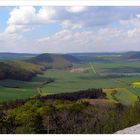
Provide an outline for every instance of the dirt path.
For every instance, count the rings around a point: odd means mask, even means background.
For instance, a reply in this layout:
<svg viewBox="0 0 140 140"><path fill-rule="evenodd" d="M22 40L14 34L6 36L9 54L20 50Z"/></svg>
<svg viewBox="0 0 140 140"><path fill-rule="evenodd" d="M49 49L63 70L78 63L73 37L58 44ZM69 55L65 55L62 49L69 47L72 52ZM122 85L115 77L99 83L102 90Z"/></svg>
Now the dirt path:
<svg viewBox="0 0 140 140"><path fill-rule="evenodd" d="M89 63L91 70L92 68L93 73L97 74L97 73L92 63Z"/></svg>

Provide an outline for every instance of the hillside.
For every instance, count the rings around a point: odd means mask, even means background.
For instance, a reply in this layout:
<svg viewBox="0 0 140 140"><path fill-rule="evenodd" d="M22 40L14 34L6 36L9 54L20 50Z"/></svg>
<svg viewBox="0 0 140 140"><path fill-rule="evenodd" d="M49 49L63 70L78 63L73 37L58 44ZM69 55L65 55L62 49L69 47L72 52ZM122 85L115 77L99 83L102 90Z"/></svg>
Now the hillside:
<svg viewBox="0 0 140 140"><path fill-rule="evenodd" d="M22 80L29 80L38 73L41 73L41 66L33 65L35 64L28 63L21 61L16 61L12 60L10 61L1 61L0 64L0 80L7 79Z"/></svg>
<svg viewBox="0 0 140 140"><path fill-rule="evenodd" d="M139 124L140 120L139 107L140 103L140 99L136 102L134 106L129 106L127 107L120 104L109 101L106 96L101 89L91 89L89 90L85 90L77 92L54 95L41 96L40 94L32 98L24 100L19 100L12 102L6 102L0 104L0 123L1 127L0 132L2 134L112 134L116 132L119 133L118 130L122 130L133 125ZM139 130L139 126L136 126L131 133L132 134L136 133L135 130ZM128 134L128 130L124 132Z"/></svg>
<svg viewBox="0 0 140 140"><path fill-rule="evenodd" d="M53 95L49 95L49 97L45 97L37 96L33 98L25 100L19 100L12 102L0 104L0 123L1 127L0 132L2 134L39 134L84 134L104 132L112 132L112 128L108 128L112 122L110 121L109 117L111 116L111 112L115 109L114 113L118 111L118 105L114 103L111 107L108 103L103 106L100 105L100 98L105 98L103 92L99 89L92 89L90 90L81 91L74 93L68 93L57 96ZM99 100L99 101L96 105L91 104L87 101L84 101L80 98L87 98L92 100L92 102ZM106 125L103 129L102 124ZM109 122L105 124L106 120ZM66 95L69 94L69 96Z"/></svg>
<svg viewBox="0 0 140 140"><path fill-rule="evenodd" d="M35 56L37 55L25 54L21 54L9 53L11 54L5 53L1 53L0 56L0 66L1 64L0 71L0 80L6 79L21 80L29 80L34 76L39 73L42 73L42 70L46 70L48 68L54 68L61 69L69 67L71 67L73 62L78 62L78 60L74 57L70 55L52 54L42 54Z"/></svg>
<svg viewBox="0 0 140 140"><path fill-rule="evenodd" d="M78 59L70 55L64 54L52 54L44 53L46 54L41 54L35 57L28 59L27 62L28 62L41 65L46 66L50 68L57 68L59 69L64 68L71 67L73 62L78 62Z"/></svg>

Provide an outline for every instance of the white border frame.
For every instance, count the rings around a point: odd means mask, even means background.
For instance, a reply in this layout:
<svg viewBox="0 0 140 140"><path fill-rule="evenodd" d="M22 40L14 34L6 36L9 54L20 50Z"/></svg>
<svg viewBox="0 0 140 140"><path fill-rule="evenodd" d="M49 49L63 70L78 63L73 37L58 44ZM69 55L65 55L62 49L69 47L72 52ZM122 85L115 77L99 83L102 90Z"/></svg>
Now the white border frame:
<svg viewBox="0 0 140 140"><path fill-rule="evenodd" d="M76 6L74 5L81 6L140 6L140 0L0 0L0 6L43 6L41 5L46 6Z"/></svg>
<svg viewBox="0 0 140 140"><path fill-rule="evenodd" d="M140 6L140 0L0 0L0 6ZM95 135L96 134L88 135L89 134L83 135L61 135L40 135L38 134L34 135L28 134L30 135L23 134L25 135L21 135L15 134L17 135L10 135L12 134L5 135L1 134L0 136L0 140L140 140L140 135L136 135L132 134L132 135L125 134L121 135L117 134L113 134L107 135L103 134Z"/></svg>
<svg viewBox="0 0 140 140"><path fill-rule="evenodd" d="M79 134L75 135L76 134L72 135L69 134L65 135L61 135L63 134L59 135L53 134L54 135L41 134L43 135L37 134L33 135L31 134L25 135L27 134L18 135L20 134L13 135L9 134L7 135L0 135L0 139L3 140L140 140L140 139L139 135L127 134L120 134L122 135L116 134L112 134L108 135L106 134L102 134L94 135L96 134L88 135L89 134L83 135L85 134L77 135Z"/></svg>

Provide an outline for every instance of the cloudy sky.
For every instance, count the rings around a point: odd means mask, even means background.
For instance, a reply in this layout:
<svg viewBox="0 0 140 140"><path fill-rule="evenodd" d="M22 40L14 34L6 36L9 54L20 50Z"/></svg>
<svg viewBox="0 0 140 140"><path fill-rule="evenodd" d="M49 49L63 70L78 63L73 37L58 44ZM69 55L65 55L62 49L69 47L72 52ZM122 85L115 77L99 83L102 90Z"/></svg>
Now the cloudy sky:
<svg viewBox="0 0 140 140"><path fill-rule="evenodd" d="M0 52L17 52L40 53L48 52L51 53L57 53L80 52L110 52L131 51L135 51L140 50L140 7L57 7L33 7L0 7Z"/></svg>

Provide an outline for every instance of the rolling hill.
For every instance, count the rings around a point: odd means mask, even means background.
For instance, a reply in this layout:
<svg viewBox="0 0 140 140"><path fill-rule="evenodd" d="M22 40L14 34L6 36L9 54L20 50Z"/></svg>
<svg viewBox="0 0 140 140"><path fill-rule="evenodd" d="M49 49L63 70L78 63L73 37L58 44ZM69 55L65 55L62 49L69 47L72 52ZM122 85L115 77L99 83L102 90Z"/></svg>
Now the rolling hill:
<svg viewBox="0 0 140 140"><path fill-rule="evenodd" d="M77 62L78 62L80 61L76 58L70 55L66 54L52 54L44 53L46 54L41 54L35 57L31 58L25 61L35 64L39 64L40 65L47 66L47 68L54 68L61 69L69 67L73 66L72 65L72 63Z"/></svg>
<svg viewBox="0 0 140 140"><path fill-rule="evenodd" d="M37 74L40 73L42 73L44 69L45 70L49 68L53 68L62 69L66 68L71 67L73 62L78 62L78 59L70 55L52 54L42 54L35 56L36 55L32 55L36 57L31 57L31 55L29 54L22 55L20 57L20 54L12 54L10 53L8 58L8 54L6 53L7 54L3 54L4 57L3 58L5 60L1 60L0 63L0 80L7 79L19 80L23 80L25 81L29 80ZM26 58L30 58L25 60L25 55L27 56ZM22 58L24 60L19 60ZM12 60L7 60L7 59L11 59ZM1 57L2 59L2 54L1 56L0 54ZM16 59L18 60L13 60Z"/></svg>

